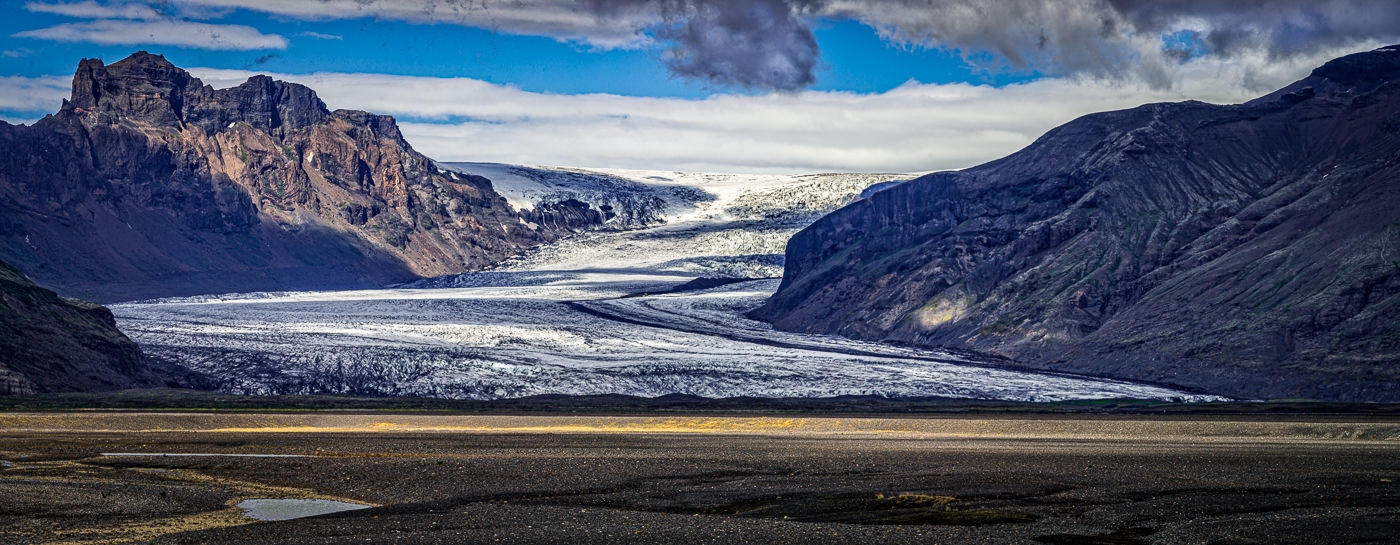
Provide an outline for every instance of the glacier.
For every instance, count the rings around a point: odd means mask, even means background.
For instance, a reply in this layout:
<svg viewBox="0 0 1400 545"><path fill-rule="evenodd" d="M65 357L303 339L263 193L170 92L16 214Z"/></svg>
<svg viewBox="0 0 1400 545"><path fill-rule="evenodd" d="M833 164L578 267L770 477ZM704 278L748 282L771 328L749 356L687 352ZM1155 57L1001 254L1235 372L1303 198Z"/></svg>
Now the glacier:
<svg viewBox="0 0 1400 545"><path fill-rule="evenodd" d="M776 291L786 239L819 216L861 197L863 191L909 178L898 174L737 175L650 171L589 170L472 163L444 163L442 168L488 177L515 209L572 199L616 211L615 223L543 246L489 271L436 278L377 290L232 294L112 304L119 326L154 360L187 368L220 392L261 395L326 393L493 399L545 394L624 394L650 397L676 393L712 397L820 397L848 395L899 397L950 397L1030 401L1119 398L1201 401L1222 399L1146 384L1019 370L971 355L777 331L744 315Z"/></svg>

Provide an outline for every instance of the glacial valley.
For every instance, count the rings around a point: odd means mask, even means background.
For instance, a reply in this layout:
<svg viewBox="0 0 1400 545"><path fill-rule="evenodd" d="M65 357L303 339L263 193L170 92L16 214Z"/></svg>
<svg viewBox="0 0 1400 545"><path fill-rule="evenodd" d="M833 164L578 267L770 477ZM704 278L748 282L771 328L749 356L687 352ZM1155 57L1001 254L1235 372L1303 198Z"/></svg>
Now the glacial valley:
<svg viewBox="0 0 1400 545"><path fill-rule="evenodd" d="M513 207L611 214L604 227L541 246L490 271L441 277L377 290L230 294L112 304L119 325L153 360L186 368L198 386L240 394L332 393L490 399L546 394L622 394L650 396L678 393L713 397L938 396L1035 401L1099 398L1207 400L1220 398L1143 384L1015 369L974 356L818 335L782 332L744 316L777 290L786 239L819 216L902 178L898 175L837 174L778 176L571 170L484 164L443 164L442 168L488 177ZM558 219L551 213L540 213L537 222Z"/></svg>

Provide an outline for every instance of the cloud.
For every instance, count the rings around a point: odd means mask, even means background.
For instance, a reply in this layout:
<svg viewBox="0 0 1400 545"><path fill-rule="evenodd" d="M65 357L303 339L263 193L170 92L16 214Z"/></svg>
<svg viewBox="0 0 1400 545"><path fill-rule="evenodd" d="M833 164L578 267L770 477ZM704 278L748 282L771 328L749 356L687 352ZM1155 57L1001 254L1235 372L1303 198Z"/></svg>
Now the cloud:
<svg viewBox="0 0 1400 545"><path fill-rule="evenodd" d="M247 67L260 66L280 57L280 55L271 53L267 54L261 55L253 59L246 65Z"/></svg>
<svg viewBox="0 0 1400 545"><path fill-rule="evenodd" d="M71 90L72 77L58 76L25 77L17 76L0 76L0 112L31 114L37 113L41 116L46 113L51 113L57 111L63 99L68 98ZM5 119L27 120L31 118L24 116L9 115Z"/></svg>
<svg viewBox="0 0 1400 545"><path fill-rule="evenodd" d="M1220 2L1216 0L1107 0L1109 4L1139 31L1162 32L1185 26L1202 26L1204 40L1215 50L1226 53L1241 49L1260 48L1275 56L1286 56L1355 42L1360 39L1393 39L1400 35L1400 3L1374 0L1272 0L1268 2Z"/></svg>
<svg viewBox="0 0 1400 545"><path fill-rule="evenodd" d="M183 9L198 7L209 9L239 8L305 20L324 20L370 18L411 22L453 24L523 35L542 36L604 49L642 47L653 42L642 30L661 22L662 3L673 0L641 0L620 5L605 5L605 0L327 0L305 1L270 0L167 0Z"/></svg>
<svg viewBox="0 0 1400 545"><path fill-rule="evenodd" d="M130 3L100 4L91 0L81 2L69 3L53 3L29 2L25 4L25 10L32 12L47 13L87 19L127 19L150 20L165 18L169 15L159 10L153 5Z"/></svg>
<svg viewBox="0 0 1400 545"><path fill-rule="evenodd" d="M703 100L535 93L467 78L432 78L371 74L324 73L304 75L274 74L275 78L299 82L315 88L329 107L365 110L398 117L406 139L428 156L445 161L483 161L571 166L736 172L917 172L961 168L998 158L1027 145L1048 130L1083 114L1152 102L1191 99L1234 104L1259 96L1251 86L1281 87L1305 76L1317 65L1352 50L1335 50L1281 61L1259 51L1231 61L1202 57L1181 65L1178 83L1170 89L1106 78L1049 78L1001 88L963 84L936 85L911 82L884 93L805 92L763 95L715 95ZM252 72L192 68L194 74L215 87L238 85ZM1379 47L1377 42L1357 49Z"/></svg>
<svg viewBox="0 0 1400 545"><path fill-rule="evenodd" d="M1075 73L1102 76L1118 73L1140 62L1153 63L1153 58L1141 58L1142 43L1135 43L1134 33L1115 12L1097 0L1006 0L995 2L979 2L968 0L830 0L823 6L822 15L830 18L858 20L874 28L886 40L909 46L959 50L967 61L986 70L1033 70L1059 75ZM1151 73L1161 69L1157 66L1145 66L1143 72L1160 84L1165 76Z"/></svg>
<svg viewBox="0 0 1400 545"><path fill-rule="evenodd" d="M958 50L968 62L988 70L1031 70L1050 75L1086 75L1143 81L1160 88L1178 82L1183 61L1197 54L1225 60L1265 54L1277 59L1313 56L1317 53L1367 43L1400 40L1400 3L1374 0L1277 0L1266 2L1224 2L1217 0L1007 0L987 2L972 0L826 0L818 16L858 20L875 28L885 39L911 46ZM1187 53L1163 41L1182 32L1201 39L1200 50Z"/></svg>
<svg viewBox="0 0 1400 545"><path fill-rule="evenodd" d="M101 20L62 24L52 27L15 33L13 37L30 38L67 42L90 43L109 45L124 45L153 44L216 50L243 50L286 49L288 41L280 35L266 35L249 26L209 24L169 19L155 20Z"/></svg>
<svg viewBox="0 0 1400 545"><path fill-rule="evenodd" d="M286 49L288 41L281 36L264 34L250 26L201 23L190 19L204 19L221 16L225 7L186 5L176 1L146 2L113 2L103 3L87 0L80 2L57 3L29 2L24 5L27 11L94 20L60 25L15 33L14 37L110 45L155 44L217 50L243 50Z"/></svg>
<svg viewBox="0 0 1400 545"><path fill-rule="evenodd" d="M809 21L818 0L321 0L314 2L290 2L283 0L170 0L170 5L183 9L194 7L220 9L239 8L306 20L369 18L425 23L454 24L522 35L541 36L602 50L626 48L664 47L663 61L674 75L725 87L789 91L811 86L820 55Z"/></svg>
<svg viewBox="0 0 1400 545"><path fill-rule="evenodd" d="M339 35L326 34L312 31L299 32L296 36L307 37L324 40L343 40L343 37Z"/></svg>
<svg viewBox="0 0 1400 545"><path fill-rule="evenodd" d="M166 0L160 4L183 10L241 8L307 20L369 18L471 26L515 34L542 36L602 49L650 47L666 48L662 58L674 74L723 86L789 90L810 86L820 56L811 28L815 20L856 20L872 27L884 38L899 45L959 51L971 65L990 72L1013 70L1056 76L1086 76L1138 81L1161 88L1175 84L1183 61L1199 54L1229 60L1262 53L1277 58L1305 56L1362 43L1400 41L1400 4L1390 0L1272 0L1268 2L1225 2L1218 0L832 0L323 0L293 3L283 0ZM1200 40L1199 50L1163 43L1182 32ZM70 4L92 12L104 6L88 2Z"/></svg>
<svg viewBox="0 0 1400 545"><path fill-rule="evenodd" d="M524 35L543 36L600 49L639 48L659 45L668 48L662 59L675 75L723 86L734 86L760 90L796 90L813 84L819 53L810 25L804 16L812 14L810 0L494 0L323 0L316 2L287 2L283 0L180 0L176 4L209 7L236 7L296 18L316 20L370 17L424 23L449 23Z"/></svg>
<svg viewBox="0 0 1400 545"><path fill-rule="evenodd" d="M1228 61L1204 56L1182 63L1172 89L1106 78L1060 77L1001 87L960 84L935 85L912 82L883 93L803 92L762 95L716 95L701 100L617 96L604 94L570 95L536 93L468 78L438 78L352 73L272 74L274 78L308 84L332 108L358 109L396 116L409 142L428 156L442 161L484 161L571 166L733 172L917 172L961 168L998 158L1027 145L1047 130L1084 114L1152 102L1190 99L1233 104L1259 96L1253 87L1278 88L1306 76L1311 69L1336 56L1386 45L1374 43L1281 59L1259 50ZM25 122L56 109L69 94L70 76L0 77L0 119ZM216 88L236 86L258 71L194 68L189 71Z"/></svg>
<svg viewBox="0 0 1400 545"><path fill-rule="evenodd" d="M791 91L810 86L815 80L814 70L819 57L817 42L811 30L800 16L806 6L795 6L787 0L713 0L697 3L689 8L692 12L682 20L659 31L659 36L674 43L666 58L667 66L677 75L722 84L749 88Z"/></svg>

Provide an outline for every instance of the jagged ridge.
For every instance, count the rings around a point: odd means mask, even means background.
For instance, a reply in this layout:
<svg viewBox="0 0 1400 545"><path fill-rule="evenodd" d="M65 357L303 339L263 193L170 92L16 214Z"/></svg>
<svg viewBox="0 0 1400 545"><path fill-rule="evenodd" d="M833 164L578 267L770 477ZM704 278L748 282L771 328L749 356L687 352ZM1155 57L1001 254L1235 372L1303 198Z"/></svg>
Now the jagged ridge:
<svg viewBox="0 0 1400 545"><path fill-rule="evenodd" d="M0 143L8 150L0 159L0 255L42 283L65 292L103 300L254 290L365 287L480 268L565 233L544 227L527 226L483 178L442 171L403 140L393 118L349 110L329 111L310 88L257 75L235 88L215 90L158 56L142 52L108 66L92 58L82 61L74 78L72 98L57 113L26 127L0 123Z"/></svg>

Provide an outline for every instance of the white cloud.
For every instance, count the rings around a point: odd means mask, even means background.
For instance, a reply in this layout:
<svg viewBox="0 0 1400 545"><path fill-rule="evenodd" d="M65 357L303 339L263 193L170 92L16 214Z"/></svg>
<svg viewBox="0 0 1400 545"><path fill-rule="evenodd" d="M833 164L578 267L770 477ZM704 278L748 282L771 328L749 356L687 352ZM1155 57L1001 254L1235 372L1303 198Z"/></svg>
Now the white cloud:
<svg viewBox="0 0 1400 545"><path fill-rule="evenodd" d="M1149 102L1192 99L1218 103L1240 103L1305 76L1313 67L1349 51L1336 51L1282 62L1265 54L1230 61L1199 59L1183 66L1171 88L1106 79L1068 78L1048 79L1000 88L962 84L937 85L910 83L884 93L809 92L755 96L717 95L703 100L535 93L467 78L432 78L369 74L322 73L305 75L273 74L277 78L313 87L331 108L360 109L399 117L404 134L415 148L436 159L594 167L749 172L877 171L912 172L961 168L998 158L1027 145L1049 129L1086 113L1132 107ZM218 88L242 83L252 72L193 68L192 73Z"/></svg>
<svg viewBox="0 0 1400 545"><path fill-rule="evenodd" d="M1187 31L1200 47L1195 53L1228 60L1263 53L1280 60L1363 43L1400 40L1400 9L1394 1L1360 0L1274 0L1241 4L1216 0L946 0L765 0L763 4L803 19L793 31L799 36L815 19L859 21L875 29L885 39L901 46L938 48L961 52L967 61L985 70L1027 70L1054 76L1083 76L1144 81L1161 88L1177 80L1181 57L1191 52L1166 46L1163 39ZM367 18L461 25L550 38L604 48L653 46L656 29L698 25L721 32L730 28L716 22L752 21L756 2L699 0L324 0L296 2L283 0L167 0L160 5L179 11L245 9L305 20ZM732 58L735 39L689 42L661 34L661 42L671 42L673 59ZM772 48L764 62L806 67L807 48ZM699 74L722 82L734 76L721 70L718 74ZM718 18L701 16L716 10L724 13ZM772 37L771 29L752 36ZM698 75L676 70L684 78Z"/></svg>
<svg viewBox="0 0 1400 545"><path fill-rule="evenodd" d="M306 20L369 18L424 23L443 23L490 29L525 35L543 36L605 49L640 47L652 41L641 30L660 22L657 6L642 4L598 11L599 2L568 0L330 0L304 1L269 0L176 0L182 10L190 7L246 9Z"/></svg>
<svg viewBox="0 0 1400 545"><path fill-rule="evenodd" d="M56 41L120 45L153 44L216 50L241 50L286 49L288 41L280 35L267 35L249 26L211 24L169 19L155 20L101 20L62 24L52 27L15 33L14 37L43 39Z"/></svg>
<svg viewBox="0 0 1400 545"><path fill-rule="evenodd" d="M47 13L87 19L128 19L151 20L163 18L165 15L150 5L130 3L100 4L92 0L87 0L82 2L68 3L53 3L29 2L25 4L25 9L32 12Z"/></svg>
<svg viewBox="0 0 1400 545"><path fill-rule="evenodd" d="M309 31L297 33L297 36L303 37L307 37L325 40L343 40L342 36Z"/></svg>
<svg viewBox="0 0 1400 545"><path fill-rule="evenodd" d="M22 77L18 76L0 76L0 112L23 113L51 113L57 111L62 101L70 95L72 78L63 76ZM7 121L30 122L33 118L8 116Z"/></svg>
<svg viewBox="0 0 1400 545"><path fill-rule="evenodd" d="M701 100L649 100L606 96L557 97L512 91L489 93L496 102L491 111L478 112L482 121L443 124L405 123L402 130L418 150L438 159L608 167L741 172L814 172L837 171L906 172L961 168L993 159L1025 146L1046 130L1079 115L1100 109L1133 106L1145 99L1143 89L1049 80L999 89L967 85L906 85L885 93L869 95L821 92L755 97L730 95Z"/></svg>
<svg viewBox="0 0 1400 545"><path fill-rule="evenodd" d="M77 41L95 25L113 25L112 19L169 22L215 18L241 9L306 21L361 18L427 24L452 24L555 39L602 49L663 46L669 48L660 58L679 77L760 89L792 90L810 84L819 53L810 31L815 20L855 20L871 27L883 38L901 47L935 48L958 52L973 66L991 72L1008 69L1059 77L1102 77L1166 88L1180 79L1183 57L1202 55L1228 61L1263 54L1286 61L1356 44L1400 39L1400 4L1370 0L1274 0L1243 5L1215 0L922 0L765 0L761 3L724 0L183 0L34 0L25 5L28 10L104 20L33 31L22 35ZM231 48L286 48L281 36L265 36L245 27L227 27L226 35L241 29L242 35L198 47ZM168 43L149 33L139 42L113 37L130 32L98 32L109 43ZM309 32L301 35L322 38L330 36Z"/></svg>
<svg viewBox="0 0 1400 545"><path fill-rule="evenodd" d="M742 172L808 172L841 171L917 172L967 167L1012 153L1054 127L1086 113L1136 106L1148 102L1193 99L1219 103L1239 103L1305 76L1312 68L1349 51L1342 50L1282 62L1263 54L1230 62L1202 59L1185 64L1170 90L1117 80L1058 78L999 88L964 84L939 85L910 83L884 93L809 92L750 96L718 95L701 100L537 93L466 78L434 78L371 74L322 73L305 75L271 74L276 78L312 86L331 108L360 109L398 117L405 136L417 149L440 161L477 161L593 167ZM56 111L72 80L66 76L0 78L0 111L25 114ZM189 71L217 89L240 84L255 72L198 68Z"/></svg>
<svg viewBox="0 0 1400 545"><path fill-rule="evenodd" d="M30 125L42 118L36 117L29 117L6 115L0 115L0 120L13 125Z"/></svg>

